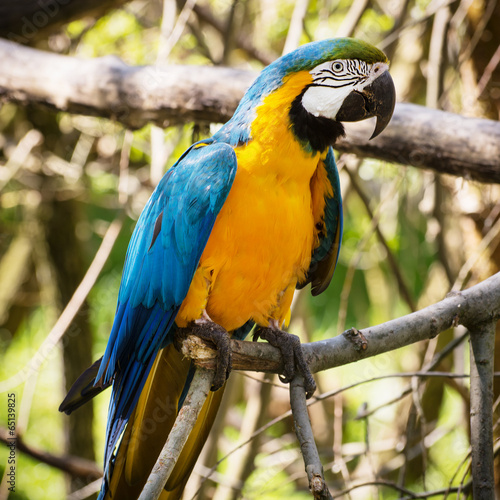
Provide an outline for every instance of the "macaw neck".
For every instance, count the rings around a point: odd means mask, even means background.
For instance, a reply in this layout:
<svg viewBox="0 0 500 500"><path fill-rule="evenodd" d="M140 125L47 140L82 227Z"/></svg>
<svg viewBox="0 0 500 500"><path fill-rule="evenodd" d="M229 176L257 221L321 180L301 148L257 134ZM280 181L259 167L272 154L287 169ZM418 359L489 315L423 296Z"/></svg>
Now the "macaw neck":
<svg viewBox="0 0 500 500"><path fill-rule="evenodd" d="M214 137L215 140L221 140L235 146L235 150L239 158L247 158L243 162L239 160L239 167L263 174L277 175L281 177L300 178L304 175L311 177L320 157L324 157L329 147L345 132L341 123L321 117L315 117L302 106L302 96L312 81L312 75L307 71L301 71L284 77L280 85L261 99L252 87L242 100L231 120L224 125Z"/></svg>
<svg viewBox="0 0 500 500"><path fill-rule="evenodd" d="M321 155L326 152L314 150L307 141L301 140L294 131L290 110L295 99L312 80L310 72L304 71L286 77L280 87L266 96L262 101L251 106L249 102L243 100L233 118L213 137L217 140L221 139L229 142L246 131L247 138L234 145L238 160L238 168L250 170L255 174L277 176L284 179L289 178L311 178Z"/></svg>

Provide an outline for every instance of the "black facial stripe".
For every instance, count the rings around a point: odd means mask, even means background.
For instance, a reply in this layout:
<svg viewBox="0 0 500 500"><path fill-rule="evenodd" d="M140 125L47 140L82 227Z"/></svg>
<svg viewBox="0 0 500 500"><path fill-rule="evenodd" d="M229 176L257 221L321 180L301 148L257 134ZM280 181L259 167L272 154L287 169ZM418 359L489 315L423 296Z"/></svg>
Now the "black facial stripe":
<svg viewBox="0 0 500 500"><path fill-rule="evenodd" d="M317 117L308 112L302 104L302 97L309 87L308 85L293 101L289 113L292 130L298 139L309 144L314 151L323 151L336 142L338 138L345 135L344 128L340 122L323 117Z"/></svg>
<svg viewBox="0 0 500 500"><path fill-rule="evenodd" d="M314 81L321 79L328 78L337 81L341 81L350 80L354 81L359 80L365 80L368 76L368 66L363 61L348 59L341 61L334 61L330 67L326 67L313 74ZM333 69L335 65L340 63L343 69L336 71ZM332 76L325 76L330 75Z"/></svg>
<svg viewBox="0 0 500 500"><path fill-rule="evenodd" d="M341 88L349 86L353 86L356 84L352 82L345 83L341 85L333 85L323 84L324 80L328 80L329 79L324 79L323 78L321 83L314 81L309 85L312 87L320 87L337 88Z"/></svg>

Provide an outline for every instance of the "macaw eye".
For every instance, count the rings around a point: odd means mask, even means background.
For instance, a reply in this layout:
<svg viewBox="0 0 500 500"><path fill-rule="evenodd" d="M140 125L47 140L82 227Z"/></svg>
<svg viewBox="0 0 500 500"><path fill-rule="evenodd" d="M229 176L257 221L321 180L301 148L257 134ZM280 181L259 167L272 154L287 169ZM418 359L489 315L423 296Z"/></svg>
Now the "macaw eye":
<svg viewBox="0 0 500 500"><path fill-rule="evenodd" d="M343 70L343 64L341 62L337 61L332 63L332 70L336 72L339 72Z"/></svg>

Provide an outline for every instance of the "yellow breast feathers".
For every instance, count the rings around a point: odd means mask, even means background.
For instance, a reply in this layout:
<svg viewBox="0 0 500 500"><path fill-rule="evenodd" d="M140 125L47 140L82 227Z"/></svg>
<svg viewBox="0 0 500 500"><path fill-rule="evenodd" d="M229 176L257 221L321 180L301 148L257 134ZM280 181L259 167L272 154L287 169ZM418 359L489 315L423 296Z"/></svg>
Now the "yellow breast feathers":
<svg viewBox="0 0 500 500"><path fill-rule="evenodd" d="M200 317L204 308L212 320L229 330L236 329L250 319L263 326L268 326L271 320L276 320L281 325L287 316L297 281L303 278L309 266L315 241L315 225L324 207L323 196L312 195L311 187L317 186L319 154L307 153L291 132L288 114L293 100L311 79L309 72L301 72L289 77L280 89L266 97L259 107L251 129L251 142L235 149L238 161L237 173L229 195L218 216L187 296L176 319L177 325L182 326Z"/></svg>

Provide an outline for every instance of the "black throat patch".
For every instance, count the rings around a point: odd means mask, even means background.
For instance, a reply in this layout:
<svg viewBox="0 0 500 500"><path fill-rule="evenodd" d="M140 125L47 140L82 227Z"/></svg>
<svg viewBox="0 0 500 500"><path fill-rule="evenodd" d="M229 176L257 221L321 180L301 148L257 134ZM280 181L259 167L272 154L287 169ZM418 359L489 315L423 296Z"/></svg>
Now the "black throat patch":
<svg viewBox="0 0 500 500"><path fill-rule="evenodd" d="M293 100L289 114L293 132L299 140L310 144L312 149L320 152L326 150L329 146L333 146L339 137L343 137L345 134L344 126L339 122L323 117L317 117L308 112L302 105L302 98L308 87L307 87Z"/></svg>

